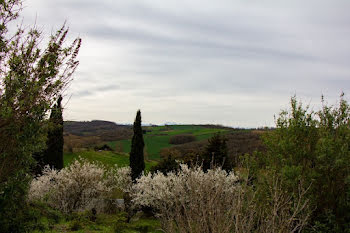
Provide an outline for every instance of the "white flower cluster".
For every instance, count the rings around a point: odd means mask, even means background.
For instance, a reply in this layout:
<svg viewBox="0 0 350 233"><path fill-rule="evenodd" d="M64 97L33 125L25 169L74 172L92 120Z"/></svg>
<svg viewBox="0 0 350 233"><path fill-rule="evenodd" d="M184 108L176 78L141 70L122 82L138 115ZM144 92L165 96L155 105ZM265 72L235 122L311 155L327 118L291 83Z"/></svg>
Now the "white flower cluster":
<svg viewBox="0 0 350 233"><path fill-rule="evenodd" d="M238 185L238 177L232 172L227 172L219 168L204 172L200 167L194 168L190 168L186 165L181 165L181 171L177 173L169 173L165 175L161 173L157 173L153 175L142 176L133 187L132 197L135 205L153 207L157 212L164 229L168 232L181 232L192 228L193 232L225 232L232 229L234 215L233 211L236 207L236 203L239 199L237 195L240 193L240 185ZM215 227L219 229L206 229Z"/></svg>
<svg viewBox="0 0 350 233"><path fill-rule="evenodd" d="M116 169L112 170L113 175L111 176L114 178L114 182L115 186L124 192L128 192L131 190L132 186L131 172L131 168L129 167L122 167L120 168L116 167Z"/></svg>
<svg viewBox="0 0 350 233"><path fill-rule="evenodd" d="M59 171L46 167L41 176L34 179L31 184L29 192L29 201L39 200L44 201L54 208L58 209L64 212L68 212L101 207L101 201L109 195L113 189L120 187L123 188L121 185L127 186L129 168L119 168L109 170L99 164L80 159L81 160L76 160L69 166Z"/></svg>
<svg viewBox="0 0 350 233"><path fill-rule="evenodd" d="M199 167L191 169L187 165L181 164L181 171L176 174L171 172L166 175L160 172L152 175L151 173L145 176L140 177L137 182L133 187L133 202L138 205L145 206L159 207L167 204L170 208L174 204L175 200L180 200L187 202L191 200L191 198L208 198L213 192L220 196L231 195L234 193L237 188L237 183L238 177L232 172L228 173L220 168L211 170L205 172Z"/></svg>

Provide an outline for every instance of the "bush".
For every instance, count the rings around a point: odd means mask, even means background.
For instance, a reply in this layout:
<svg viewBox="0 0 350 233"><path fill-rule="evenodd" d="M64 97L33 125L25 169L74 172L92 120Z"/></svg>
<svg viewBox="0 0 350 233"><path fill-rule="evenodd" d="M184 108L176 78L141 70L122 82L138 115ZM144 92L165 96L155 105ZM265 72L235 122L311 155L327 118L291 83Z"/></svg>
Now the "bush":
<svg viewBox="0 0 350 233"><path fill-rule="evenodd" d="M149 206L157 210L158 217L160 217L163 229L168 232L186 232L191 225L192 232L208 232L213 227L221 230L211 232L225 232L224 229L227 225L231 226L232 222L228 221L232 217L226 214L232 203L235 192L238 187L236 184L238 178L232 173L228 174L220 169L209 171L205 173L199 168L193 169L189 169L186 165L182 165L182 170L178 174L172 173L165 175L162 173L157 173L153 175L142 176L134 186L133 203L138 206ZM215 220L226 221L225 226Z"/></svg>
<svg viewBox="0 0 350 233"><path fill-rule="evenodd" d="M341 232L348 228L348 224L350 221L350 203L349 199L350 193L350 172L349 168L350 160L350 108L348 103L344 99L342 94L338 106L327 106L322 98L322 109L316 112L309 109L309 106L305 107L293 97L291 100L291 106L290 110L281 112L276 122L276 130L270 132L263 138L267 149L267 153L259 158L258 162L263 169L273 170L280 175L285 181L285 191L293 193L298 193L297 189L300 179L303 179L305 187L311 186L308 195L311 204L315 210L311 219L320 226L323 224L329 225L329 219L333 219L334 229L340 229ZM331 218L324 216L334 216Z"/></svg>
<svg viewBox="0 0 350 233"><path fill-rule="evenodd" d="M246 232L270 232L270 230L286 232L303 229L307 220L307 202L302 199L304 194L293 198L281 188L282 184L277 178L273 179L261 188L255 191L237 176L232 172L227 172L221 168L211 169L204 172L201 167L189 168L185 165L181 165L181 169L177 174L169 172L166 176L162 173L150 174L141 177L133 187L132 197L135 208L138 207L148 206L153 208L160 219L163 229L167 232L201 232L205 233Z"/></svg>
<svg viewBox="0 0 350 233"><path fill-rule="evenodd" d="M181 135L175 135L171 137L170 136L169 143L170 144L175 144L175 145L187 143L192 142L196 140L196 137L193 135L188 134L185 134Z"/></svg>
<svg viewBox="0 0 350 233"><path fill-rule="evenodd" d="M171 155L166 158L162 160L155 166L150 169L150 172L155 173L158 171L164 173L162 174L166 174L170 172L176 172L180 169L180 165Z"/></svg>
<svg viewBox="0 0 350 233"><path fill-rule="evenodd" d="M99 146L95 146L94 149L96 151L113 151L113 149L109 146L106 144Z"/></svg>
<svg viewBox="0 0 350 233"><path fill-rule="evenodd" d="M115 169L108 170L98 163L91 163L85 160L75 160L70 166L65 168L60 171L46 167L43 172L42 176L38 177L32 181L29 192L29 201L41 200L47 203L52 207L67 213L74 211L89 210L95 208L100 211L103 211L103 207L105 203L104 199L110 195L116 188L121 187L125 188L127 186L129 170L128 168Z"/></svg>

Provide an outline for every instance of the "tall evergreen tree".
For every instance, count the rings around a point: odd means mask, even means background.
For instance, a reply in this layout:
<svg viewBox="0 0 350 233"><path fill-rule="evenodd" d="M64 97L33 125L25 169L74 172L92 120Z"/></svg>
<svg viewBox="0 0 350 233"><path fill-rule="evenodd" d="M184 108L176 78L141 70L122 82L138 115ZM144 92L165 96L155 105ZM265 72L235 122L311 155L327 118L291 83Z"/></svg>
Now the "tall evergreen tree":
<svg viewBox="0 0 350 233"><path fill-rule="evenodd" d="M227 139L219 134L215 134L213 137L208 140L208 144L205 151L202 155L203 163L203 170L206 170L205 171L209 169L213 166L219 166L226 170L230 170L230 164L228 160L227 159L227 147L226 143Z"/></svg>
<svg viewBox="0 0 350 233"><path fill-rule="evenodd" d="M130 158L131 176L133 181L140 177L145 168L144 157L144 146L143 133L141 125L141 114L140 110L138 110L135 121L133 127L134 134L133 135L131 149L130 155L129 160Z"/></svg>
<svg viewBox="0 0 350 233"><path fill-rule="evenodd" d="M62 101L62 97L60 95L57 102L52 109L50 116L49 125L49 129L47 139L47 147L44 153L43 158L43 162L46 166L47 164L56 169L63 169L63 146L64 142L63 135L63 121L61 101Z"/></svg>

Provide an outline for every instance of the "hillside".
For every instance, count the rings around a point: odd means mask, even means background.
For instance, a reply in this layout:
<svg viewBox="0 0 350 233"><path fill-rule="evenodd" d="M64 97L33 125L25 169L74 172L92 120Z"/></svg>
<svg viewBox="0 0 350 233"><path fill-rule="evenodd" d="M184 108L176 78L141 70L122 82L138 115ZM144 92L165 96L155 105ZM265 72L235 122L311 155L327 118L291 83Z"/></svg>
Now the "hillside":
<svg viewBox="0 0 350 233"><path fill-rule="evenodd" d="M64 131L66 134L70 134L78 136L92 136L99 137L102 141L117 140L130 138L132 135L132 126L124 125L119 125L113 122L108 121L96 120L91 121L64 121Z"/></svg>
<svg viewBox="0 0 350 233"><path fill-rule="evenodd" d="M160 151L165 148L172 147L173 145L169 143L170 138L177 135L192 135L195 137L195 141L204 141L211 137L216 133L226 133L230 130L223 128L214 128L197 125L168 125L164 126L156 126L144 127L145 155L146 158L153 160L159 160L161 157ZM129 153L131 146L131 139L126 139L124 140L120 140L112 141L108 142L108 145L116 149L120 152Z"/></svg>
<svg viewBox="0 0 350 233"><path fill-rule="evenodd" d="M180 158L192 154L200 154L206 146L210 137L217 133L224 134L227 139L228 153L230 157L236 158L240 155L247 153L251 154L256 150L260 151L264 149L261 144L260 135L262 131L255 131L248 129L235 129L218 125L170 125L158 126L155 125L151 126L143 126L145 146L145 159L149 161L158 161L162 158L170 155ZM74 157L78 151L79 152L87 150L91 152L83 152L83 155L91 159L103 160L102 155L92 150L95 145L108 145L118 156L110 152L106 152L111 159L108 163L117 163L121 161L113 157L117 156L124 161L121 165L124 165L127 154L130 153L132 133L132 126L126 125L118 125L112 122L95 120L96 121L80 122L68 121L64 123L65 141L65 149L66 155L70 158ZM173 143L171 142L175 137L182 137L192 138L189 142Z"/></svg>

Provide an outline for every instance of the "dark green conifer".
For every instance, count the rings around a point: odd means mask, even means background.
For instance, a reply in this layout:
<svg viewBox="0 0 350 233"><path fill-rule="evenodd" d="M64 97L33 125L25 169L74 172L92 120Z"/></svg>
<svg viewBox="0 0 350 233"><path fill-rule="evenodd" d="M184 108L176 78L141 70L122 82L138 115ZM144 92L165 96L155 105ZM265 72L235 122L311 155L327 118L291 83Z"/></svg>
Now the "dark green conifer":
<svg viewBox="0 0 350 233"><path fill-rule="evenodd" d="M140 110L138 110L135 121L133 127L134 134L133 135L131 149L130 155L129 160L130 158L131 176L133 181L140 177L145 168L144 157L144 146L143 133L141 125L141 114Z"/></svg>
<svg viewBox="0 0 350 233"><path fill-rule="evenodd" d="M49 121L49 127L47 141L47 148L44 152L43 161L45 165L50 165L48 166L53 167L56 169L63 169L63 146L64 142L63 135L63 121L61 101L62 101L62 97L60 96L57 102L52 109Z"/></svg>
<svg viewBox="0 0 350 233"><path fill-rule="evenodd" d="M203 163L203 170L205 171L213 167L217 167L218 166L222 168L222 169L229 170L230 168L229 162L227 159L227 147L226 143L227 139L219 134L215 134L213 137L208 140L208 144L205 151L202 155Z"/></svg>

